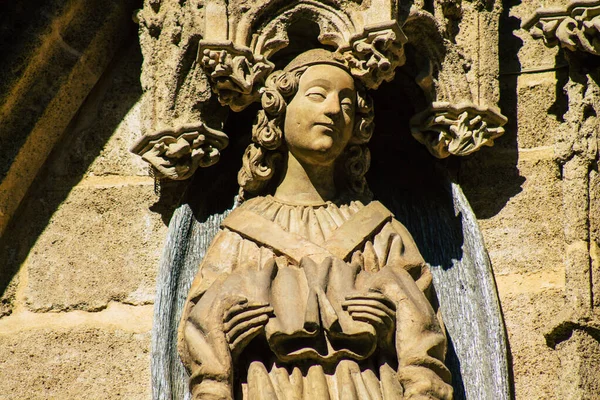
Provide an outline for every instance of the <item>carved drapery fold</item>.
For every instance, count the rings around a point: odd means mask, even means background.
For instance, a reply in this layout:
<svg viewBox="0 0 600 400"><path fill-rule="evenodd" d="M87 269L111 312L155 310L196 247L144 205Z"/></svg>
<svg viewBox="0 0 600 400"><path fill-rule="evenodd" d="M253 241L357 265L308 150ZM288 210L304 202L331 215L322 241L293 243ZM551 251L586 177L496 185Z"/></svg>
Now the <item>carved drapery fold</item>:
<svg viewBox="0 0 600 400"><path fill-rule="evenodd" d="M596 56L600 55L600 0L578 0L570 2L566 7L556 7L540 8L530 18L523 22L522 28L527 29L535 39L542 39L545 45L549 47L559 46L574 52L586 52Z"/></svg>
<svg viewBox="0 0 600 400"><path fill-rule="evenodd" d="M239 111L258 100L268 74L285 62L283 55L306 50L298 47L298 31L308 26L319 30L309 38L317 40L302 45L327 48L343 55L354 76L370 89L376 89L385 81L393 80L397 68L405 64L407 42L415 47L424 67L416 81L424 91L426 104L419 104L416 110L423 110L412 119L412 128L434 155L442 157L452 154L465 155L492 143L501 133L505 118L497 111L482 106L467 76L472 65L459 46L443 32L439 20L429 12L390 0L350 1L276 0L250 1L202 0L145 0L144 9L139 13L144 56L142 82L145 92L142 106L143 136L133 149L154 167L159 177L180 180L189 178L197 168L214 164L229 140L222 130L228 109ZM488 309L484 315L479 308L465 307L479 292L465 296L464 291L456 296L458 315L454 328L447 329L451 336L464 339L454 345L459 359L466 360L475 343L493 343L496 359L471 373L467 361L462 366L468 392L488 394L471 398L509 398L502 325L498 307ZM184 392L175 376L183 377L178 361L172 363L172 334L158 328L153 338L169 337L164 348L154 348L162 357L153 357L154 390L158 399L166 392ZM473 335L474 330L460 327L465 315L474 317L494 315L496 335L488 328L482 335ZM448 271L455 274L469 272L462 266L471 263L485 267L488 279L491 275L482 245L477 256ZM173 264L166 261L164 276L176 283L180 278L173 270ZM266 176L273 172L267 155L259 172ZM172 325L176 317L164 323L164 314L157 314L157 325L164 328ZM480 285L489 291L486 299L495 299L495 289L492 279L490 285ZM186 244L185 256L198 257ZM250 155L244 162L258 162L260 158ZM439 274L446 279L449 275L439 267ZM195 217L190 215L190 227L196 222ZM469 244L482 242L478 239L464 242ZM455 207L466 210L457 200ZM464 313L467 308L474 311L472 315ZM174 252L172 260L181 261ZM454 289L450 280L445 287ZM176 316L177 305L173 305L173 312ZM215 232L219 219L212 228ZM300 41L309 37L300 35ZM473 276L481 279L482 273Z"/></svg>

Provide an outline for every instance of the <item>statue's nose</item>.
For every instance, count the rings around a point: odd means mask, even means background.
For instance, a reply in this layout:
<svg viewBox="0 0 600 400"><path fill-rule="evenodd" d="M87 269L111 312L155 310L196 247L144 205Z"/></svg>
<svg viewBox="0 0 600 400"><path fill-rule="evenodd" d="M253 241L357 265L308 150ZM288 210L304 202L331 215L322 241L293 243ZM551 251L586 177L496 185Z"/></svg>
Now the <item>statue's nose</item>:
<svg viewBox="0 0 600 400"><path fill-rule="evenodd" d="M324 114L331 118L335 120L339 119L342 110L341 105L339 100L339 96L333 94L328 97L324 103Z"/></svg>

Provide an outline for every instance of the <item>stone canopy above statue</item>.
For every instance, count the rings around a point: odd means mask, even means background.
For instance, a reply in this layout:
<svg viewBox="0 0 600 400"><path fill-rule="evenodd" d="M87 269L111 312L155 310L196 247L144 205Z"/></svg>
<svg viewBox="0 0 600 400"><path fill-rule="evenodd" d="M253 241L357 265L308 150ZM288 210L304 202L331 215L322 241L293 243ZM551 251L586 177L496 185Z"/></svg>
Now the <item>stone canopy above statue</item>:
<svg viewBox="0 0 600 400"><path fill-rule="evenodd" d="M186 3L178 9L179 15L173 23L167 23L169 2L153 0L137 15L148 40L165 39L168 43L155 45L157 64L146 63L149 74L169 75L169 68L157 69L161 52L168 59L174 51L184 65L173 65L170 79L178 84L163 88L166 104L155 104L155 113L164 107L164 117L155 114L144 135L132 149L152 165L158 178L188 179L199 166L214 165L227 142L222 139L226 134L214 129L224 121L209 122L197 112L204 106L191 94L202 90L198 86L208 85L220 103L235 111L240 111L260 100L267 76L275 69L282 67L297 54L312 48L323 48L336 52L349 68L350 73L368 89L375 90L384 82L394 80L396 69L405 64L407 43L416 50L410 68L415 68L415 78L429 104L419 112L411 122L412 133L435 157L442 158L452 155L465 156L484 146L492 146L494 139L503 134L506 120L494 105L477 104L465 73L456 73L456 69L445 69L445 63L453 62L460 53L459 46L443 38L440 28L430 13L389 0L375 0L368 2L315 1L309 0L286 2L272 0L241 4L219 0L205 1L201 13Z"/></svg>
<svg viewBox="0 0 600 400"><path fill-rule="evenodd" d="M315 45L328 47L342 54L352 69L353 75L359 77L366 87L376 89L382 81L393 79L395 68L404 63L403 45L408 40L392 16L390 4L386 1L374 1L368 8L340 9L315 1L298 2L283 6L274 1L256 5L242 14L228 13L225 2L214 1L207 4L205 34L199 45L198 60L209 75L221 103L229 106L235 111L239 111L258 98L258 92L264 83L267 74L273 70L277 58L285 60L285 55L296 54ZM296 33L299 37L290 37L290 32ZM310 38L311 33L317 33L317 37Z"/></svg>

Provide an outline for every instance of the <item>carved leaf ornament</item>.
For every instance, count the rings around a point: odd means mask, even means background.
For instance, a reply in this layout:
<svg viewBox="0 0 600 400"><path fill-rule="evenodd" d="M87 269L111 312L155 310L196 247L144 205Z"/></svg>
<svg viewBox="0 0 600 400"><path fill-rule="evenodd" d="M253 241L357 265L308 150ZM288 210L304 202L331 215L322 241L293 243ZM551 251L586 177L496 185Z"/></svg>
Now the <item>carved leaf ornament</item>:
<svg viewBox="0 0 600 400"><path fill-rule="evenodd" d="M565 8L551 7L538 9L533 16L523 22L522 28L528 29L534 38L543 40L545 45L549 47L559 46L574 52L579 51L586 52L596 56L600 55L600 0L579 0L570 2Z"/></svg>
<svg viewBox="0 0 600 400"><path fill-rule="evenodd" d="M470 154L483 146L490 146L503 132L502 126L507 120L497 110L458 100L471 100L469 85L444 84L453 79L452 72L442 75L445 60L453 64L459 57L449 57L445 47L448 42L439 32L434 16L424 10L418 10L413 21L413 37L407 18L402 26L395 19L403 20L398 2L390 0L349 1L327 0L267 0L255 1L211 0L191 1L169 0L146 0L141 21L147 25L147 33L140 36L148 43L142 80L150 104L144 118L148 132L131 149L152 165L158 178L181 180L189 179L199 167L213 166L228 143L227 134L209 127L201 119L198 103L191 100L201 93L208 99L211 90L222 105L239 112L254 102L263 101L263 110L276 107L264 93L266 79L275 69L276 54L293 43L290 27L298 21L319 25L318 41L325 47L336 50L345 60L353 76L370 89L377 89L383 81L392 81L396 68L405 64L406 32L426 60L437 65L419 83L431 107L411 118L412 133L436 157ZM471 398L508 399L510 393L504 346L504 331L488 259L474 218L458 186L452 183L454 202L444 224L437 210L429 218L440 226L453 226L457 209L461 230L459 248L466 249L461 260L452 260L453 268L437 268L445 296L452 299L445 311L457 322L447 330L453 337L457 360L468 360L474 354L484 354L483 363L464 362L460 368ZM181 310L179 298L186 279L195 273L212 237L217 231L225 215L214 214L201 223L188 206L184 205L176 210L169 228L168 251L161 266L155 324L153 351L153 389L155 398L186 398L187 389L183 385L184 372L180 361L172 362L175 342L172 328ZM264 155L258 145L250 145L242 162L249 163L257 176L266 177L273 173L272 166L276 153ZM368 164L368 149L353 143L346 161L352 174L363 176ZM277 140L265 135L260 145L268 149ZM436 45L427 50L421 37L429 37ZM474 329L463 329L465 320L477 322ZM440 252L453 245L440 241ZM202 237L196 250L190 251L195 240ZM472 285L463 290L463 282L478 282ZM182 226L190 227L187 232L182 232ZM442 90L459 86L460 90ZM326 326L336 326L332 319ZM447 239L446 231L439 238Z"/></svg>
<svg viewBox="0 0 600 400"><path fill-rule="evenodd" d="M490 108L477 106L470 103L455 105L445 102L435 102L429 109L414 116L411 120L411 131L415 139L424 145L432 155L438 158L445 158L451 155L464 156L471 154L484 146L493 146L493 141L504 133L503 125L507 122L506 118L496 110Z"/></svg>
<svg viewBox="0 0 600 400"><path fill-rule="evenodd" d="M211 128L200 122L195 124L182 125L173 129L166 129L158 131L151 135L145 135L135 144L131 151L139 155L155 168L155 176L175 180L182 180L190 178L198 167L208 167L219 161L220 153L228 144L229 140L226 134L220 131Z"/></svg>
<svg viewBox="0 0 600 400"><path fill-rule="evenodd" d="M204 43L200 45L199 58L200 62L213 84L213 90L217 93L220 104L229 105L233 111L240 111L253 102L258 100L260 85L275 66L261 57L256 57L246 48L238 48L232 42L222 45L208 44Z"/></svg>
<svg viewBox="0 0 600 400"><path fill-rule="evenodd" d="M394 78L396 67L403 65L405 61L405 56L403 46L407 41L406 37L395 22L378 27L372 27L362 35L353 38L351 45L351 50L344 52L345 56L351 68L352 74L363 82L366 87L375 89L381 84L383 80L390 81Z"/></svg>

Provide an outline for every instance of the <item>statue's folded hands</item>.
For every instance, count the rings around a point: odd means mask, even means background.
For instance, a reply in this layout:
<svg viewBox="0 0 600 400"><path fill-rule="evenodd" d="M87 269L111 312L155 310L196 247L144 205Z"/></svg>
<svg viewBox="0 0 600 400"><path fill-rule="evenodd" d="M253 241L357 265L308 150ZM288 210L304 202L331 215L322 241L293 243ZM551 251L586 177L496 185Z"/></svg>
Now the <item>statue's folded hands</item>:
<svg viewBox="0 0 600 400"><path fill-rule="evenodd" d="M346 296L346 301L342 303L342 307L348 312L353 319L371 324L375 327L379 340L379 346L380 350L393 356L395 355L395 340L396 306L391 300L381 293L375 291L364 294Z"/></svg>
<svg viewBox="0 0 600 400"><path fill-rule="evenodd" d="M404 389L404 399L409 400L453 400L453 394L452 388L442 382L434 371L424 366L410 366L399 369L398 377Z"/></svg>
<svg viewBox="0 0 600 400"><path fill-rule="evenodd" d="M267 303L249 303L247 298L243 297L238 297L232 306L225 311L223 319L224 325L224 331L230 348L233 355L238 355L252 339L259 334L273 314L273 308Z"/></svg>

